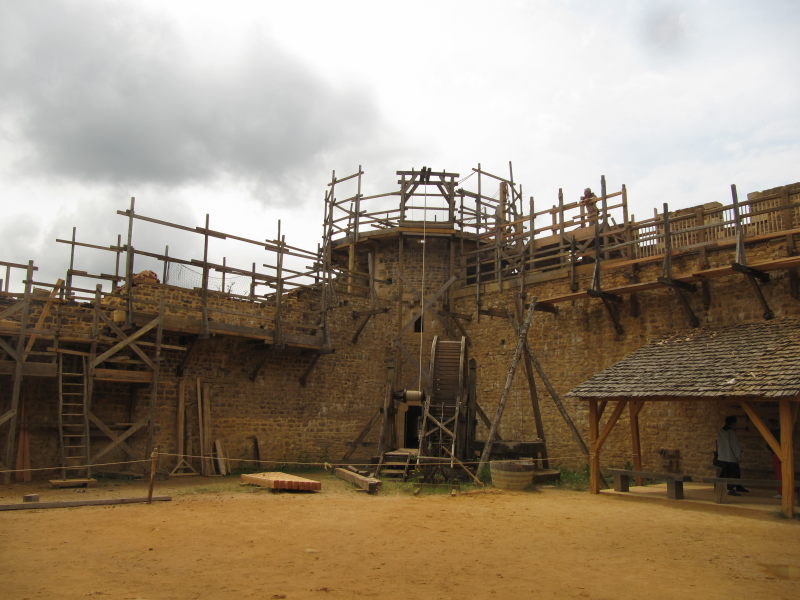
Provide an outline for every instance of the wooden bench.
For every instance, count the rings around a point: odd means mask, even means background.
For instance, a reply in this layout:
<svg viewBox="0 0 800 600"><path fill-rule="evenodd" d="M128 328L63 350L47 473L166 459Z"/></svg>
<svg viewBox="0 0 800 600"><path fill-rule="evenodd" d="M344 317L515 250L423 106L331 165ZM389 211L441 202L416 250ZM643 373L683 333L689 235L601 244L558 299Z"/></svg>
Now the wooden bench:
<svg viewBox="0 0 800 600"><path fill-rule="evenodd" d="M714 477L705 477L701 479L705 483L714 483L714 498L717 503L726 503L728 496L728 485L741 486L748 488L764 488L776 490L776 493L780 489L782 482L778 480L754 479L728 478ZM800 481L795 486L796 492L800 487Z"/></svg>
<svg viewBox="0 0 800 600"><path fill-rule="evenodd" d="M691 477L683 474L650 472L622 469L608 469L614 479L614 490L620 492L629 492L630 477L639 477L647 479L665 480L667 484L667 494L668 498L677 500L684 499L684 494L683 483L686 481L692 481Z"/></svg>

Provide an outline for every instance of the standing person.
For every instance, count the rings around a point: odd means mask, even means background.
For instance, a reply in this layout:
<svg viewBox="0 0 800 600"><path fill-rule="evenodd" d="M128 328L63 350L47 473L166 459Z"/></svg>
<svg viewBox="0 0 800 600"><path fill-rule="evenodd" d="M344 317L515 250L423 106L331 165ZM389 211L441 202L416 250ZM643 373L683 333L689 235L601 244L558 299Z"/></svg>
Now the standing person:
<svg viewBox="0 0 800 600"><path fill-rule="evenodd" d="M734 429L737 420L735 416L726 416L724 425L719 432L717 440L717 448L718 460L721 464L720 478L740 478L741 476L739 461L742 451ZM740 485L728 484L728 494L734 496L740 495L739 492L749 492L748 489Z"/></svg>

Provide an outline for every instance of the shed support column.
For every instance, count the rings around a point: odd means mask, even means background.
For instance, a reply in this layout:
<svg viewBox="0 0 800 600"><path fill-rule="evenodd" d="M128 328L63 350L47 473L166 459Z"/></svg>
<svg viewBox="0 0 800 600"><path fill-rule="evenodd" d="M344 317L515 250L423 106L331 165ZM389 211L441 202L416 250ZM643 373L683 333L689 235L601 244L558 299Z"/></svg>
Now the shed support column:
<svg viewBox="0 0 800 600"><path fill-rule="evenodd" d="M792 519L794 513L795 493L794 470L793 437L793 430L795 422L796 412L792 410L792 403L790 399L782 399L779 402L780 424L781 465L782 483L782 511L786 518Z"/></svg>
<svg viewBox="0 0 800 600"><path fill-rule="evenodd" d="M592 398L589 402L589 457L590 479L590 492L597 494L600 490L600 468L598 439L599 421L598 401Z"/></svg>
<svg viewBox="0 0 800 600"><path fill-rule="evenodd" d="M630 401L629 406L632 448L632 457L633 469L639 471L643 470L642 469L640 434L639 421L639 414L643 406L643 401ZM636 481L637 485L642 485L642 478L637 476Z"/></svg>

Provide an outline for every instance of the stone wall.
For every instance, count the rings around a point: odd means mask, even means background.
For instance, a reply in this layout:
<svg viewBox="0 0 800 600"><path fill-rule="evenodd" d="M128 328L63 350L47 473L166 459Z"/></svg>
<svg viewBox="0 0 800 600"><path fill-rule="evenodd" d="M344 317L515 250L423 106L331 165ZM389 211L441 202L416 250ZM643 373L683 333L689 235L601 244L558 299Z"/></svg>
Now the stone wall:
<svg viewBox="0 0 800 600"><path fill-rule="evenodd" d="M262 440L261 457L278 462L338 460L384 400L388 361L398 361L394 389L419 387L419 359L427 366L433 337L446 331L434 314L445 306L445 296L437 300L419 332L410 326L400 340L406 352L397 354L392 346L399 327L410 321L420 308L449 278L458 260L458 241L447 237L404 236L402 273L397 235L389 234L358 244L358 271L367 271L367 253L372 253L377 285L374 300L364 293L346 294L346 282L337 283L337 305L327 314L333 352L321 355L303 386L299 380L315 356L309 349L271 347L260 340L218 335L189 344L192 337L167 331L163 342L191 350L163 349L155 413L154 443L167 452L176 452L176 413L180 365L186 391L188 453L199 454L195 388L198 381L211 387L212 439L220 439L233 459L253 460L253 436ZM535 313L528 340L585 438L588 434L587 406L565 394L573 387L652 340L690 329L673 291L665 288L639 292L636 305L627 295L619 312L625 335L617 335L600 300L586 298L559 304L559 314ZM770 471L769 451L736 404L677 402L649 403L640 415L644 468L661 470L664 450L679 450L682 469L696 474L710 473L711 449L724 414L739 414L745 470ZM478 361L478 401L491 416L495 410L517 340L508 319L478 315L474 286L458 288L458 282L449 293L450 310L471 317L463 323L471 339L470 355ZM699 292L689 299L703 326L720 326L762 319L762 311L743 275L732 274L709 281L710 301L706 307ZM57 464L57 386L53 379L27 378L23 387L34 467ZM150 385L98 382L95 388L94 411L117 432L148 414ZM548 450L554 464L581 469L585 460L537 377ZM135 286L135 309L152 313L163 295L171 316L200 319L200 291L146 283ZM536 432L524 370L519 366L500 431L505 439L532 439ZM210 294L213 318L248 327L270 327L275 307ZM315 311L319 305L318 292L312 290L289 293L284 300L285 318L307 334L319 327ZM791 296L787 272L775 271L764 292L777 317L800 315L800 303ZM621 267L603 271L603 286L609 288L636 281L651 281L660 275L661 263L654 262L635 267ZM569 293L569 281L565 271L531 277L526 286L528 297L543 299ZM628 419L624 416L603 449L603 465L624 465L630 458ZM492 282L482 284L482 308L511 308L519 286L510 280L502 291ZM748 246L750 261L788 255L787 239L777 238ZM94 312L86 306L62 307L62 321L85 336ZM674 258L675 276L701 269L699 254ZM707 253L708 267L729 265L735 249L729 245ZM375 453L376 426L352 460L366 460ZM149 455L145 430L127 441L141 459ZM579 290L591 286L592 265L578 266ZM351 338L365 311L388 310L371 316L355 344ZM92 442L96 450L109 442L97 431ZM1 386L0 405L7 405L10 386ZM104 456L104 462L125 458L120 450ZM763 405L764 417L771 418L772 405ZM175 460L167 460L163 466L171 469Z"/></svg>
<svg viewBox="0 0 800 600"><path fill-rule="evenodd" d="M619 312L625 335L617 336L601 300L587 298L558 304L559 314L536 312L527 339L585 439L588 439L588 403L565 396L570 389L651 341L691 328L675 294L666 287L637 293L639 315L633 316L631 297L626 296ZM740 437L746 449L742 464L744 471L771 473L770 454L758 433L735 402L699 402L675 401L647 403L640 416L642 460L645 469L660 470L665 467L662 450L679 450L682 469L691 473L712 475L711 456L717 433L726 414L736 414L739 418ZM507 319L481 316L478 323L474 308L474 292L465 290L455 305L457 311L474 314L469 330L473 345L472 352L478 359L478 398L486 411L494 413L517 340ZM762 310L744 275L733 273L709 281L710 303L705 307L700 292L688 295L702 326L716 327L764 319ZM549 453L557 464L579 469L586 461L537 376L538 391ZM527 439L536 434L524 370L519 366L501 428L504 438ZM785 271L775 271L763 291L776 317L800 315L800 302L791 296L789 277ZM604 445L601 464L623 466L631 460L630 428L626 412ZM609 289L635 281L654 281L661 273L661 264L654 262L632 271L631 267L603 270L602 286ZM569 282L565 273L544 278L526 289L528 296L544 299L570 293ZM750 262L787 256L785 237L755 244L747 248ZM495 289L482 296L485 306L510 307L518 290L500 292ZM700 255L674 258L673 273L676 277L701 269ZM708 267L728 265L734 259L732 246L708 253ZM579 267L579 289L584 290L591 286L592 266ZM764 419L778 416L775 402L759 405Z"/></svg>

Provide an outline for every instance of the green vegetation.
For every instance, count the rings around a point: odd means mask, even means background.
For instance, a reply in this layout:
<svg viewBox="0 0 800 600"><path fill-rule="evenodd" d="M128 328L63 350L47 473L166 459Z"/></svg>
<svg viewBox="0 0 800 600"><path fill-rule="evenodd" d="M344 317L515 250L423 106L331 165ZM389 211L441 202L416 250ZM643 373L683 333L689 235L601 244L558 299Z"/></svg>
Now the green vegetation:
<svg viewBox="0 0 800 600"><path fill-rule="evenodd" d="M558 487L567 489L582 490L587 490L589 487L589 465L586 463L582 469L573 471L573 470L566 468L560 468L561 473L559 481L557 483Z"/></svg>

